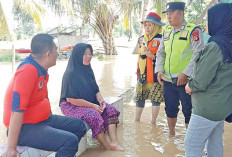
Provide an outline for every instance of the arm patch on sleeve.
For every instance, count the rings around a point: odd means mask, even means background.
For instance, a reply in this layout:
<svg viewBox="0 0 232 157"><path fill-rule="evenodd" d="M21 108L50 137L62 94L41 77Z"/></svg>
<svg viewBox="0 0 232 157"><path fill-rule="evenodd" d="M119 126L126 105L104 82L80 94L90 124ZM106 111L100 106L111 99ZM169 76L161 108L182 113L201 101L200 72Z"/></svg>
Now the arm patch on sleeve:
<svg viewBox="0 0 232 157"><path fill-rule="evenodd" d="M193 40L195 41L199 41L199 30L195 30L192 32Z"/></svg>

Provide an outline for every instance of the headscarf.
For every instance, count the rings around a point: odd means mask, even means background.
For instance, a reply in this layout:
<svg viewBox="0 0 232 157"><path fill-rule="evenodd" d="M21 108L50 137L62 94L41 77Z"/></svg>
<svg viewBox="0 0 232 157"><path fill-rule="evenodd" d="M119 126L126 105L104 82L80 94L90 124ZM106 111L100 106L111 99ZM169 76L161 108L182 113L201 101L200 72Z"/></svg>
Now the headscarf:
<svg viewBox="0 0 232 157"><path fill-rule="evenodd" d="M153 33L150 35L149 35L146 33L144 33L143 43L146 43L148 45L149 42L158 34L162 32L162 27L160 25L153 23L152 22L153 28ZM140 56L139 61L139 65L140 73L141 75L145 73L146 63L146 59L142 59ZM139 55L143 55L147 54L145 52L145 48L143 47L145 47L142 43L141 50L141 54Z"/></svg>
<svg viewBox="0 0 232 157"><path fill-rule="evenodd" d="M223 61L226 62L231 63L232 59L232 4L230 3L219 3L212 7L208 10L208 31L210 36L211 36L208 41L208 43L213 41L217 43L221 49L222 51L223 57Z"/></svg>
<svg viewBox="0 0 232 157"><path fill-rule="evenodd" d="M88 47L93 55L93 50L91 45L83 43L80 43L76 45L75 46L69 59L69 61L65 72L63 76L61 94L60 103L65 102L67 97L68 98L83 99L92 103L99 104L96 97L96 93L100 92L99 91L99 88L96 82L95 78L91 65L83 65L83 57L85 52Z"/></svg>

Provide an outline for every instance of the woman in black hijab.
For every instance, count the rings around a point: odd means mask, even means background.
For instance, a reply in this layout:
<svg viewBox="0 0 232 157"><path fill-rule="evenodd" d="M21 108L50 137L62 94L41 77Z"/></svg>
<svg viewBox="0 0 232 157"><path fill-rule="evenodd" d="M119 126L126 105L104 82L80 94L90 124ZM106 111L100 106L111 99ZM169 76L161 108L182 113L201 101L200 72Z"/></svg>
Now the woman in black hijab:
<svg viewBox="0 0 232 157"><path fill-rule="evenodd" d="M122 146L118 142L116 126L119 122L118 117L120 113L116 108L111 105L107 104L104 100L99 90L99 88L96 82L94 74L90 64L92 58L93 52L92 46L88 44L82 43L78 43L74 48L70 57L67 68L63 76L61 93L60 104L61 110L64 115L79 118L83 120L88 124L92 131L92 137L97 139L106 149L119 150L124 150ZM104 132L107 130L110 138L110 143L107 142Z"/></svg>
<svg viewBox="0 0 232 157"><path fill-rule="evenodd" d="M232 67L232 3L219 3L208 9L208 25L206 30L211 37L209 39L203 50L201 50L196 58L193 78L191 78L185 88L186 92L191 95L192 105L192 113L191 117L185 138L185 157L201 157L205 147L206 149L208 157L223 157L223 143L224 121L227 116L232 113Z"/></svg>

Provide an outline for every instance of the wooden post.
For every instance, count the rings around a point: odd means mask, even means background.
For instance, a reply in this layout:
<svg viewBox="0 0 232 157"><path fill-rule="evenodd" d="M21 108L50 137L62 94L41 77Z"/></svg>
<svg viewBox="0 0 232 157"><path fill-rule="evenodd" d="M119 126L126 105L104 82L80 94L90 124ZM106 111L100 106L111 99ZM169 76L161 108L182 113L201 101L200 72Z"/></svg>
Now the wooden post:
<svg viewBox="0 0 232 157"><path fill-rule="evenodd" d="M12 73L16 72L15 71L15 51L14 42L12 42Z"/></svg>

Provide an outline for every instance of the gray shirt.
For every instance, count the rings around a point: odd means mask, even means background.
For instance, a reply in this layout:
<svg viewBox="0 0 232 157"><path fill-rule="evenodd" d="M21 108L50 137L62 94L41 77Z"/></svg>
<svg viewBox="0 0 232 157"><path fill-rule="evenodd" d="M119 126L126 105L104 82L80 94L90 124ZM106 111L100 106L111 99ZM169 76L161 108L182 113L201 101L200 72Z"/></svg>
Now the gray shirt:
<svg viewBox="0 0 232 157"><path fill-rule="evenodd" d="M198 52L202 50L204 46L203 35L202 30L198 27L194 29L199 31L199 40L195 41L192 34L190 36L191 48L193 52L193 55L187 66L183 72L185 74L190 77L192 76L194 64L195 64L195 59L198 53ZM164 40L162 36L161 42L158 49L157 54L155 70L156 74L158 72L164 72L164 64L166 55L165 51L164 42ZM173 27L172 30L174 34L182 30L182 28L186 26L187 22L185 20L180 29L175 30ZM172 82L171 81L171 80L165 77L162 78L166 81Z"/></svg>

